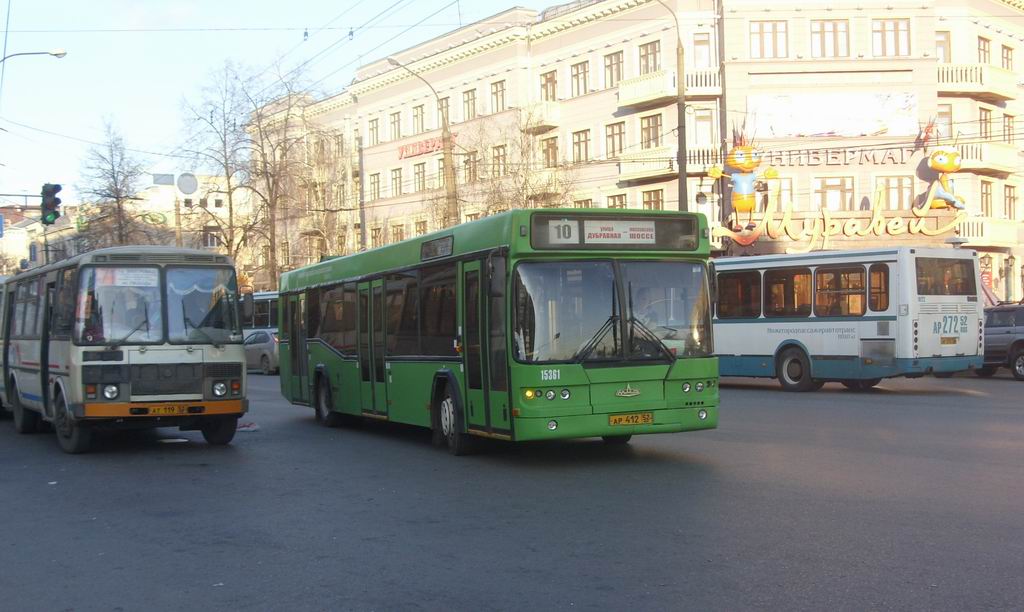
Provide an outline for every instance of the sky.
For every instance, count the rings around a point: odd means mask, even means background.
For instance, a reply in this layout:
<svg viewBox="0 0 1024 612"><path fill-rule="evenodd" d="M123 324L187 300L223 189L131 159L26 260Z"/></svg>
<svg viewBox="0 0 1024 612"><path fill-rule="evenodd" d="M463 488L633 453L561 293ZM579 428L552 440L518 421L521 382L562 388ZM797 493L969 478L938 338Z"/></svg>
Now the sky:
<svg viewBox="0 0 1024 612"><path fill-rule="evenodd" d="M83 164L92 143L102 142L104 121L109 120L121 134L128 148L153 154L136 153L149 172L177 174L194 170L184 160L166 156L185 140L188 129L182 108L184 99L198 101L201 86L228 60L263 71L279 64L287 71L306 61L305 77L325 93L336 93L351 81L357 67L516 5L540 9L560 2L517 2L513 0L294 0L290 2L263 0L0 0L0 18L7 16L6 55L63 48L68 54L60 59L46 55L12 57L3 63L3 82L0 91L0 194L38 194L44 182L63 184L61 196L65 203L77 202ZM0 204L24 202L21 197L0 196Z"/></svg>

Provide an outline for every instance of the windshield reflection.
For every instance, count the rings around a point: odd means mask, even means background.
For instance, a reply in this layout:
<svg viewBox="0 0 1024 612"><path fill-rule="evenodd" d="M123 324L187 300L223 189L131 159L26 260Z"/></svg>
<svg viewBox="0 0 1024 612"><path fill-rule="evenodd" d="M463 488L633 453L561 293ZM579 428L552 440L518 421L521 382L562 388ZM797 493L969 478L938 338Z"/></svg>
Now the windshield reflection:
<svg viewBox="0 0 1024 612"><path fill-rule="evenodd" d="M162 300L159 269L155 267L84 267L80 273L80 291L76 309L75 340L81 344L108 344L161 342L163 337Z"/></svg>
<svg viewBox="0 0 1024 612"><path fill-rule="evenodd" d="M234 270L227 268L167 268L167 280L168 334L171 343L218 343L241 342L242 338L237 312L238 292Z"/></svg>
<svg viewBox="0 0 1024 612"><path fill-rule="evenodd" d="M630 328L628 343L630 356L640 358L654 358L663 354L666 348L677 357L709 356L712 352L709 299L704 264L695 262L671 262L631 261L620 264L626 289L631 320L635 323Z"/></svg>

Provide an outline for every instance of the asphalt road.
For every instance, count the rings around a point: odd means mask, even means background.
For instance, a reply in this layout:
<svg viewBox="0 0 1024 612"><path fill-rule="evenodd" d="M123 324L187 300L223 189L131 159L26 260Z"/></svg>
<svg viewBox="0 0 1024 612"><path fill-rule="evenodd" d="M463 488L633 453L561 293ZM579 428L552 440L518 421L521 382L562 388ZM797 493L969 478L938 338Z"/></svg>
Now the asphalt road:
<svg viewBox="0 0 1024 612"><path fill-rule="evenodd" d="M814 394L783 394L774 382L737 381L723 388L720 427L717 431L635 438L627 448L607 447L597 440L519 445L492 443L477 456L457 458L431 446L427 431L374 422L360 429L329 430L314 423L311 411L282 402L274 378L250 377L257 433L239 433L231 448L208 447L199 434L168 430L103 438L97 453L76 457L61 454L52 435L18 436L8 420L0 424L0 610L324 609L530 610L943 609L1021 609L1024 605L1024 406L1024 385L1002 375L995 379L886 381L873 393L851 393L833 384Z"/></svg>

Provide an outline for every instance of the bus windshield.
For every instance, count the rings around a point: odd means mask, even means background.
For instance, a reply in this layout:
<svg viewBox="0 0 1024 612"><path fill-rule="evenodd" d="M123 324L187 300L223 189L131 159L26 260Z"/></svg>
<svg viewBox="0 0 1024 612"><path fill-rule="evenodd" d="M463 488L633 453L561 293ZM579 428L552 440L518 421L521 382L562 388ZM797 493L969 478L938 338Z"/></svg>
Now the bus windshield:
<svg viewBox="0 0 1024 612"><path fill-rule="evenodd" d="M514 331L514 350L518 361L529 363L639 359L667 359L710 355L711 349L709 299L704 264L691 262L639 261L621 262L619 278L612 261L573 261L569 262L521 263L516 269ZM625 295L626 308L621 309L619 295ZM620 323L623 309L627 319ZM624 342L621 329L627 330Z"/></svg>
<svg viewBox="0 0 1024 612"><path fill-rule="evenodd" d="M81 270L80 292L77 304L75 323L75 340L81 344L99 344L144 343L161 342L163 337L162 306L159 269L155 267L86 267Z"/></svg>
<svg viewBox="0 0 1024 612"><path fill-rule="evenodd" d="M167 272L167 305L169 341L173 343L208 343L219 344L242 341L242 336L237 313L238 290L234 271L229 268L200 268L168 267Z"/></svg>
<svg viewBox="0 0 1024 612"><path fill-rule="evenodd" d="M967 259L952 258L918 257L915 261L916 266L917 288L918 295L925 296L977 296L973 260Z"/></svg>

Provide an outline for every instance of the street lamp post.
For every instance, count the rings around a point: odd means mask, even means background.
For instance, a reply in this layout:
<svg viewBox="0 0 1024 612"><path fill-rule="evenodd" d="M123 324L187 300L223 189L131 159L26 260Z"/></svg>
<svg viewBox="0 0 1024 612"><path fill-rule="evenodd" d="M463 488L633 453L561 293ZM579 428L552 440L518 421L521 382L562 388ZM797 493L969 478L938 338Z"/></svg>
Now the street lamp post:
<svg viewBox="0 0 1024 612"><path fill-rule="evenodd" d="M30 55L50 55L58 58L62 58L66 56L66 51L62 47L48 51L24 52L13 53L0 59L0 63L1 63L12 57Z"/></svg>
<svg viewBox="0 0 1024 612"><path fill-rule="evenodd" d="M440 97L432 85L418 73L391 57L386 60L393 66L403 69L426 84L435 97L437 110L441 120L443 156L445 190L446 188L446 207L445 212L446 226L450 227L459 224L460 216L456 189L453 147L449 124L448 113L441 110Z"/></svg>
<svg viewBox="0 0 1024 612"><path fill-rule="evenodd" d="M1016 262L1014 257L1011 253L1005 260L1004 281L1005 299L1012 302L1013 284L1011 281Z"/></svg>
<svg viewBox="0 0 1024 612"><path fill-rule="evenodd" d="M680 23L675 11L663 0L657 0L673 17L677 37L676 54L677 72L676 76L677 86L677 118L678 126L677 167L679 172L678 187L678 209L683 212L688 211L687 176L687 156L686 133L685 101L684 56L684 50Z"/></svg>

